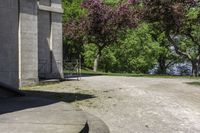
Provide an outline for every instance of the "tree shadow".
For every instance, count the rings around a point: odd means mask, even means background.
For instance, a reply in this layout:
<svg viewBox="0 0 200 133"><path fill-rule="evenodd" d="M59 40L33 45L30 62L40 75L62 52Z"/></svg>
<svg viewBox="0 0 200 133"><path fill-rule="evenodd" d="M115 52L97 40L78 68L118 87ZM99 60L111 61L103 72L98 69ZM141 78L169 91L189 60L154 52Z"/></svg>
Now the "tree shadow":
<svg viewBox="0 0 200 133"><path fill-rule="evenodd" d="M76 80L81 78L88 77L101 76L105 75L106 74L94 73L86 73L78 75L74 74L71 75L66 73L65 72L64 77L66 80Z"/></svg>
<svg viewBox="0 0 200 133"><path fill-rule="evenodd" d="M194 82L187 82L185 83L189 85L200 86L200 82L196 82L198 81Z"/></svg>
<svg viewBox="0 0 200 133"><path fill-rule="evenodd" d="M71 103L77 101L81 101L89 99L96 98L96 96L88 94L76 93L71 93L57 92L41 91L34 91L30 90L26 90L24 91L23 91L27 96L34 97L46 98L49 99L61 101L68 103Z"/></svg>
<svg viewBox="0 0 200 133"><path fill-rule="evenodd" d="M23 91L26 95L27 96L22 96L7 98L0 98L0 115L3 114L29 109L46 106L51 105L53 106L54 105L57 103L62 102L71 103L77 101L87 100L88 99L94 98L97 96L87 94L75 93L69 93L57 92L39 91L25 90L27 91Z"/></svg>

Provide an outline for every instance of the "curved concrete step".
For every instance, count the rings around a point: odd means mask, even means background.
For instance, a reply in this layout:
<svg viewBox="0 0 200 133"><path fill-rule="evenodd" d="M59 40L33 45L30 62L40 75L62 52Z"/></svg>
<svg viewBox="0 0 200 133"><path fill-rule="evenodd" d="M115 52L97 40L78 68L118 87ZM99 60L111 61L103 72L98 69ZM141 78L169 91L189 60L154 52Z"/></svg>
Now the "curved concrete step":
<svg viewBox="0 0 200 133"><path fill-rule="evenodd" d="M88 126L87 124L88 128L87 126L89 133L110 133L108 126L99 118L91 114L85 112L86 118L87 118L87 122Z"/></svg>
<svg viewBox="0 0 200 133"><path fill-rule="evenodd" d="M68 104L63 102L52 100L36 97L12 97L14 98L0 99L0 129L1 133L109 133L109 129L105 123L102 120L95 116L85 112L77 108L75 108Z"/></svg>
<svg viewBox="0 0 200 133"><path fill-rule="evenodd" d="M68 104L62 102L51 100L41 98L31 97L16 97L14 98L4 99L0 99L0 129L1 133L78 133L84 128L86 123L86 119L85 115L82 110L74 108Z"/></svg>

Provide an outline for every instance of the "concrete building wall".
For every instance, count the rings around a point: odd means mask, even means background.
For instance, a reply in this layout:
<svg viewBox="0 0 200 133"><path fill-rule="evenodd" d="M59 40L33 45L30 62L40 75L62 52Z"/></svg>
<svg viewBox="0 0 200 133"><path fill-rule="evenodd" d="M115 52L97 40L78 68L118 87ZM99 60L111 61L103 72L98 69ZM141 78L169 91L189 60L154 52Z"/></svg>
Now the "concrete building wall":
<svg viewBox="0 0 200 133"><path fill-rule="evenodd" d="M48 76L51 72L51 38L51 12L43 10L39 10L38 13L38 36L39 36L38 40L39 54L38 52L39 58L39 77L42 78L47 78ZM40 0L39 3L40 5L47 6L51 6L51 1L49 0Z"/></svg>
<svg viewBox="0 0 200 133"><path fill-rule="evenodd" d="M51 0L39 0L39 3L40 5L51 6Z"/></svg>
<svg viewBox="0 0 200 133"><path fill-rule="evenodd" d="M37 4L37 0L19 0L20 2L20 12L19 23L20 35L19 39L20 39L19 43L20 51L20 59L19 63L20 69L20 73L21 85L27 85L35 83L39 82L38 81L38 36L38 28L37 9L38 11Z"/></svg>
<svg viewBox="0 0 200 133"><path fill-rule="evenodd" d="M0 0L0 46L1 44L0 53L0 83L8 84L10 86L17 88L21 86L26 85L37 83L41 74L45 73L44 78L63 78L62 61L62 13L61 0ZM46 63L44 68L40 68L41 62ZM42 71L43 73L41 73L40 69L44 69Z"/></svg>
<svg viewBox="0 0 200 133"><path fill-rule="evenodd" d="M53 43L52 48L52 54L53 52L52 56L53 60L51 61L53 61L52 66L52 70L54 74L53 76L59 78L63 78L63 57L62 50L63 52L62 41L62 16L61 14L53 13L52 14L52 45Z"/></svg>
<svg viewBox="0 0 200 133"><path fill-rule="evenodd" d="M59 8L61 9L62 7L62 1L60 0L51 0L52 4L52 7Z"/></svg>
<svg viewBox="0 0 200 133"><path fill-rule="evenodd" d="M51 26L50 17L51 19L50 13L46 11L41 11L41 9L38 13L38 46L39 52L38 50L39 64L39 77L41 78L45 78L47 74L51 72L51 68L50 66L51 62L50 57L51 59L50 41L51 30Z"/></svg>
<svg viewBox="0 0 200 133"><path fill-rule="evenodd" d="M0 82L7 84L15 88L18 88L19 84L18 64L18 1L16 0L0 0L0 47L0 73Z"/></svg>
<svg viewBox="0 0 200 133"><path fill-rule="evenodd" d="M61 4L61 0L51 0L53 1L47 0L40 0L40 5L44 6L43 9L44 10L40 9L39 13L38 24L39 29L38 33L39 37L39 44L38 42L39 49L39 77L44 78L63 78L63 69L62 64L63 66L62 59L62 15L60 12L56 12L58 8L59 9L62 9Z"/></svg>

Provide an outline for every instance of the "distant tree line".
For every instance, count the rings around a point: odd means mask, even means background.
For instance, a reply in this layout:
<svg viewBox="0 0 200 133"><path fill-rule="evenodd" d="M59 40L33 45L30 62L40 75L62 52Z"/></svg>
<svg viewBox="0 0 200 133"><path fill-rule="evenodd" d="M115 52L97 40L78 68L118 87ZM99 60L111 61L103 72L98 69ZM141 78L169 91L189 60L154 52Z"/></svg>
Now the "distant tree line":
<svg viewBox="0 0 200 133"><path fill-rule="evenodd" d="M184 62L190 62L192 66L192 76L199 76L200 60L200 2L196 0L119 0L63 0L64 14L64 48L65 58L76 58L80 55L82 55L83 65L94 70L95 71L100 70L108 72L146 73L154 67L158 65L157 74L166 74L168 68L177 63Z"/></svg>

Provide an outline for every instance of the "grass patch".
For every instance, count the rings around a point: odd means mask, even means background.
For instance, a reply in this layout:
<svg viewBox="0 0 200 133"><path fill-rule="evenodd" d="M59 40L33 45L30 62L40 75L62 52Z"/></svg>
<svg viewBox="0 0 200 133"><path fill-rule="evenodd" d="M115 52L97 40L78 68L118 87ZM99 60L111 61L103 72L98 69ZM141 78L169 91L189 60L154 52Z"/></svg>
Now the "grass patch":
<svg viewBox="0 0 200 133"><path fill-rule="evenodd" d="M154 78L180 78L195 79L200 79L200 78L198 78L190 76L184 76L168 75L159 75L155 74L157 75L143 74L127 73L115 73L107 72L109 73L98 71L99 72L95 72L89 69L82 69L82 75L85 76L83 75L90 76L95 76L99 75L106 76L118 76L133 77L145 77L149 78L147 77Z"/></svg>
<svg viewBox="0 0 200 133"><path fill-rule="evenodd" d="M75 93L67 92L57 92L51 91L35 90L23 90L23 92L25 92L27 96L38 97L46 98L56 100L65 102L70 103L76 102L78 101L82 101L84 100L96 98L96 96L92 94L90 94L79 92Z"/></svg>
<svg viewBox="0 0 200 133"><path fill-rule="evenodd" d="M53 81L49 80L50 81L46 80L48 81L41 81L37 84L27 85L22 87L21 89L24 90L29 90L35 88L35 89L38 88L46 88L56 85L60 84L62 81L58 80L51 80Z"/></svg>

